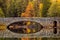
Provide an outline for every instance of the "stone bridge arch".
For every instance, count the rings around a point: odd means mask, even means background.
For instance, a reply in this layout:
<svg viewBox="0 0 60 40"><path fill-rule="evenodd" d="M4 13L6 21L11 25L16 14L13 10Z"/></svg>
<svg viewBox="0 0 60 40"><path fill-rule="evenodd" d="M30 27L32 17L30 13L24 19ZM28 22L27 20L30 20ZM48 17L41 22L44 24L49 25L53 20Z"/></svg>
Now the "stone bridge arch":
<svg viewBox="0 0 60 40"><path fill-rule="evenodd" d="M30 37L31 39L32 35L34 36L32 37L39 37L37 36L42 37L53 37L57 36L55 37L60 37L60 31L59 32L60 28L60 18L22 18L18 17L16 18L0 18L0 23L5 23L6 24L6 28L9 24L19 21L24 21L22 20L27 21L33 21L37 22L41 24L45 27L46 27L47 25L47 30L46 28L44 28L40 31L33 34L25 34L20 34L14 33L6 29L6 31L0 31L0 35L1 33L0 37L14 37L12 38L17 37L17 38L24 37ZM53 27L53 21L57 21L57 34L54 34L53 32L53 28L52 25ZM52 27L51 28L48 28L48 27ZM24 35L24 36L23 37L23 35ZM58 35L59 35L59 36L58 36Z"/></svg>

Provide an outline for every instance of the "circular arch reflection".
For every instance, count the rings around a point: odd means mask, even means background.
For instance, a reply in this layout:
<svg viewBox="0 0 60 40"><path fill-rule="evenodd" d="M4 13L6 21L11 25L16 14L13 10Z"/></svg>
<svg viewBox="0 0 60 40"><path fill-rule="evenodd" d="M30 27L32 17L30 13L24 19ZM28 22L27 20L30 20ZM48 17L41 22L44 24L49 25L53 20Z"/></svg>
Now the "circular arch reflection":
<svg viewBox="0 0 60 40"><path fill-rule="evenodd" d="M7 26L8 30L12 31L12 32L25 34L31 33L35 33L41 30L43 27L40 23L35 22L31 21L19 21L17 22L11 23L11 24Z"/></svg>

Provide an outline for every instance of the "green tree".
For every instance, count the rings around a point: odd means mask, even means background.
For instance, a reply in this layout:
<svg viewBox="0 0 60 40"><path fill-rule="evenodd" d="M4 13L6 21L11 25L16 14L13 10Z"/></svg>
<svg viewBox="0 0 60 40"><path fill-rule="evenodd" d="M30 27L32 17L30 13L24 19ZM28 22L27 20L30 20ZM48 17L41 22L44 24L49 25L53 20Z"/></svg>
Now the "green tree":
<svg viewBox="0 0 60 40"><path fill-rule="evenodd" d="M3 12L1 8L0 9L0 17L5 17Z"/></svg>
<svg viewBox="0 0 60 40"><path fill-rule="evenodd" d="M43 17L47 17L47 13L49 8L50 8L51 2L50 4L50 0L42 0L43 5L42 14Z"/></svg>
<svg viewBox="0 0 60 40"><path fill-rule="evenodd" d="M11 17L16 17L20 16L22 12L25 12L26 7L28 3L28 0L24 1L26 0L14 0L14 2L11 2L10 9L9 7L8 15Z"/></svg>
<svg viewBox="0 0 60 40"><path fill-rule="evenodd" d="M7 10L6 4L6 0L0 0L0 7L4 14L5 17L6 15L6 8Z"/></svg>
<svg viewBox="0 0 60 40"><path fill-rule="evenodd" d="M35 0L34 3L34 9L35 17L40 17L40 12L39 8L40 0Z"/></svg>

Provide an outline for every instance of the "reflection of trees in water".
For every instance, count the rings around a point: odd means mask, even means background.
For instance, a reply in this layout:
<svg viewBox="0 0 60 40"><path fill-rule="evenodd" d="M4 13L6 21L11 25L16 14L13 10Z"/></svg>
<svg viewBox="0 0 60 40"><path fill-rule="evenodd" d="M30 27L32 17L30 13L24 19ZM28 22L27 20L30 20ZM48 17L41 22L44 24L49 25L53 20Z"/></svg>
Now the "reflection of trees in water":
<svg viewBox="0 0 60 40"><path fill-rule="evenodd" d="M10 30L17 33L34 33L39 31L44 27L38 23L34 22L32 22L29 24L27 24L28 21L24 22L26 21L21 21L23 22L16 22L9 25L8 28ZM31 21L29 21L29 22L30 22ZM21 23L22 23L22 24L21 25Z"/></svg>

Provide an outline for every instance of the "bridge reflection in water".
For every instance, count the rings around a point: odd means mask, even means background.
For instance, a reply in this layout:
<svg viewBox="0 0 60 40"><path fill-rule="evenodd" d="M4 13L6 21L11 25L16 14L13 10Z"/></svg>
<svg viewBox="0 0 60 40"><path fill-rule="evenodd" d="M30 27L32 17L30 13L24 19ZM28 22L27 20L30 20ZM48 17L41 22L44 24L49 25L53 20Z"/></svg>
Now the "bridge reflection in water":
<svg viewBox="0 0 60 40"><path fill-rule="evenodd" d="M33 37L31 38L36 37L55 37L53 36L58 37L60 37L60 24L59 26L60 22L60 18L52 18L54 17L50 18L36 18L38 17L32 18L25 18L21 17L23 18L0 18L0 24L4 24L7 26L3 26L6 28L5 31L0 31L0 37L14 37L12 38L17 37L17 38L24 37L28 37L30 38ZM54 21L58 22L56 24L57 27L54 27ZM54 35L54 31L57 31L56 35L55 33ZM56 28L56 30L53 29ZM30 23L29 24L29 22L30 22ZM1 26L2 25L0 25L0 26ZM17 27L16 28L16 26L17 26Z"/></svg>
<svg viewBox="0 0 60 40"><path fill-rule="evenodd" d="M28 34L29 33L35 33L41 30L43 27L42 25L36 22L30 21L18 21L20 22L15 22L9 25L7 28L12 31L16 33Z"/></svg>

